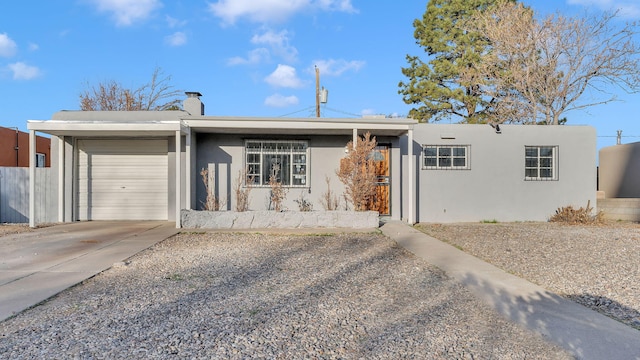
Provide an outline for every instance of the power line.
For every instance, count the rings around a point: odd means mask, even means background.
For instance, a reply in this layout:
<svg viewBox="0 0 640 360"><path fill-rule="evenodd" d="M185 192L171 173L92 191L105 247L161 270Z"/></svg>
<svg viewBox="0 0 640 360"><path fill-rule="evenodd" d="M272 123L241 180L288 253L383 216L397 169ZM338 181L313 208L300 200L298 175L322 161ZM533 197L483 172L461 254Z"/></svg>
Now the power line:
<svg viewBox="0 0 640 360"><path fill-rule="evenodd" d="M289 113L278 116L280 117L284 117L299 113L305 111L309 111L309 110L314 108L314 106L309 106L309 107Z"/></svg>

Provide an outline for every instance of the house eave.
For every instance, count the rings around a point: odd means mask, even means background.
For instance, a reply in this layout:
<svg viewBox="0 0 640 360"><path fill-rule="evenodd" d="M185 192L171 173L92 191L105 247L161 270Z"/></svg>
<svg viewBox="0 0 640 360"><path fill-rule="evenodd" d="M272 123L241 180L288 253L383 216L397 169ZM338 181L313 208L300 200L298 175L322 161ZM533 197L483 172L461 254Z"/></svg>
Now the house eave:
<svg viewBox="0 0 640 360"><path fill-rule="evenodd" d="M184 134L188 133L188 129L181 121L177 120L168 121L164 120L127 122L104 120L89 121L73 120L29 120L27 123L27 128L35 131L57 136L98 137L129 137L150 136L152 137L175 136L177 130Z"/></svg>
<svg viewBox="0 0 640 360"><path fill-rule="evenodd" d="M284 134L299 135L306 134L329 135L351 135L356 128L360 133L368 131L377 136L401 136L411 129L417 122L411 119L366 119L324 118L276 118L238 117L201 116L197 117L182 117L184 123L196 132L209 133L244 134L253 131L263 134Z"/></svg>

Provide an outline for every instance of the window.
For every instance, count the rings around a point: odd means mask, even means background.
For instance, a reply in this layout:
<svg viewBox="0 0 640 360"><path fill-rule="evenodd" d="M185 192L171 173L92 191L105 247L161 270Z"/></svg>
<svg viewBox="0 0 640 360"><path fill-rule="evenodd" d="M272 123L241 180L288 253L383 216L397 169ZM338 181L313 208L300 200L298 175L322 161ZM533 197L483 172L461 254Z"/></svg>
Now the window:
<svg viewBox="0 0 640 360"><path fill-rule="evenodd" d="M470 169L469 158L470 145L423 145L422 158L422 169Z"/></svg>
<svg viewBox="0 0 640 360"><path fill-rule="evenodd" d="M36 153L36 167L45 167L46 159L46 154L40 153Z"/></svg>
<svg viewBox="0 0 640 360"><path fill-rule="evenodd" d="M254 186L268 186L270 177L272 175L276 176L277 181L282 183L282 185L292 187L304 187L308 186L308 170L309 166L308 145L307 141L252 140L246 140L245 145L247 178L252 179Z"/></svg>
<svg viewBox="0 0 640 360"><path fill-rule="evenodd" d="M557 180L557 160L558 146L525 146L525 180Z"/></svg>

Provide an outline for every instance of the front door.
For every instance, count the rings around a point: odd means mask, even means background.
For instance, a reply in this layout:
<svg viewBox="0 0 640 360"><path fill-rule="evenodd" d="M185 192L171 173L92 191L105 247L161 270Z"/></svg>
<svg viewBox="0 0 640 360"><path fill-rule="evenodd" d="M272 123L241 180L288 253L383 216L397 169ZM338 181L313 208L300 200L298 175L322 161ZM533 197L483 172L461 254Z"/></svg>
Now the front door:
<svg viewBox="0 0 640 360"><path fill-rule="evenodd" d="M375 166L377 180L376 193L374 200L369 206L369 210L378 211L380 215L390 215L390 145L379 145L373 151L372 156Z"/></svg>

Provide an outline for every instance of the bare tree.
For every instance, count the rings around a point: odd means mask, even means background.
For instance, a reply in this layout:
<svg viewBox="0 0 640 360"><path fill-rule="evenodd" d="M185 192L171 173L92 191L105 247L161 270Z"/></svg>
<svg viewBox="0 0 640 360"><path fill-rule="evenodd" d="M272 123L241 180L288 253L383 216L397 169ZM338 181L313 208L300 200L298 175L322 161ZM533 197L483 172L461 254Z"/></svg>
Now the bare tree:
<svg viewBox="0 0 640 360"><path fill-rule="evenodd" d="M80 93L80 109L86 111L153 111L172 110L179 109L180 100L177 97L181 95L182 91L173 89L172 84L170 86L171 76L165 76L160 68L156 68L153 73L150 82L143 85L136 89L127 89L115 80L109 80L94 86L87 84L86 89Z"/></svg>
<svg viewBox="0 0 640 360"><path fill-rule="evenodd" d="M628 92L637 92L640 88L640 66L638 60L640 49L634 38L638 33L636 22L616 26L616 13L608 13L600 16L568 17L556 14L538 21L531 10L520 4L504 3L484 13L477 12L473 19L465 24L468 29L482 33L491 42L490 55L475 67L486 78L485 91L494 98L492 105L495 110L496 122L559 124L562 115L566 112L606 103L617 100L611 89L617 87Z"/></svg>

